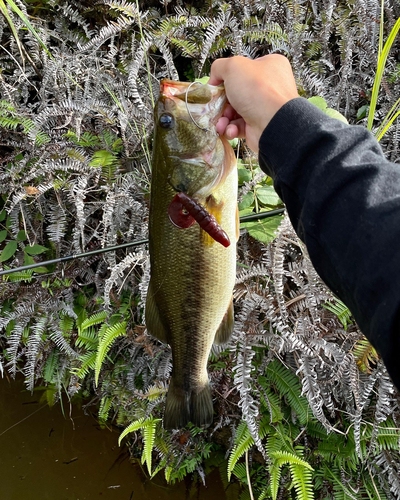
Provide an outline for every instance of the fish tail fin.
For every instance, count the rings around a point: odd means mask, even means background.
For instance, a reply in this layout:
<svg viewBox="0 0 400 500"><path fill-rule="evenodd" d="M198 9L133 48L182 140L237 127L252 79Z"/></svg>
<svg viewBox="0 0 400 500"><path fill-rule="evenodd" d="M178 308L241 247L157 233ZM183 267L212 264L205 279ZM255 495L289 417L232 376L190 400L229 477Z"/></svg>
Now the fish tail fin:
<svg viewBox="0 0 400 500"><path fill-rule="evenodd" d="M190 420L190 394L182 388L177 385L172 376L166 399L166 404L163 422L164 428L168 430L184 428Z"/></svg>
<svg viewBox="0 0 400 500"><path fill-rule="evenodd" d="M186 391L175 384L174 377L172 377L167 395L163 424L165 429L169 430L176 429L180 429L184 427L190 422L200 428L205 428L212 424L213 418L213 406L211 392L208 380L200 390L196 391Z"/></svg>
<svg viewBox="0 0 400 500"><path fill-rule="evenodd" d="M210 387L207 376L207 382L199 392L192 392L191 396L190 405L190 412L191 410L190 420L195 426L201 428L205 428L211 425L213 421L213 405Z"/></svg>

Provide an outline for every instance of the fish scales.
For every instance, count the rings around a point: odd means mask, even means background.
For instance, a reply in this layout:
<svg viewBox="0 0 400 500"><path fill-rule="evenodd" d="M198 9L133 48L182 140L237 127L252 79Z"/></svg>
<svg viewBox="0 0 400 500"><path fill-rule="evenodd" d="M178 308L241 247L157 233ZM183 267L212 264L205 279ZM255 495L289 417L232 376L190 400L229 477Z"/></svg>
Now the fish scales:
<svg viewBox="0 0 400 500"><path fill-rule="evenodd" d="M182 95L189 88L187 83L164 81L161 87L161 96L155 111L156 128L154 146L149 225L151 274L146 306L146 323L149 333L170 344L173 358L173 368L164 417L164 428L181 428L190 421L201 428L211 424L213 411L207 371L207 362L213 342L227 341L233 328L232 290L235 282L237 226L237 173L233 151L226 139L218 137L215 132L215 124L223 109L223 99L213 108L207 109L207 103L196 104L196 95L191 94L188 106L197 106L193 112L194 117L208 126L208 131L200 130L189 117ZM208 209L216 218L229 237L231 244L227 249L212 239L197 223L185 229L177 228L168 217L168 207L178 191L185 192ZM167 113L173 119L173 127L159 126ZM212 90L217 94L209 99L209 104L223 96L223 90L218 87ZM179 97L175 97L167 85L174 85Z"/></svg>

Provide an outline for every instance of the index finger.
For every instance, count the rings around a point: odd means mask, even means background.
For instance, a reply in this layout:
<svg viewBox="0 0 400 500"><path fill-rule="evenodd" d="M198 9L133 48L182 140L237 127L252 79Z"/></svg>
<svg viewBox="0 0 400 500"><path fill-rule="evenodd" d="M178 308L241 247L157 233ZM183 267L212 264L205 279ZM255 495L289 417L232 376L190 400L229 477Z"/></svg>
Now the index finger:
<svg viewBox="0 0 400 500"><path fill-rule="evenodd" d="M216 86L224 82L225 77L227 68L228 58L221 58L214 61L211 66L209 82L208 80L207 84Z"/></svg>

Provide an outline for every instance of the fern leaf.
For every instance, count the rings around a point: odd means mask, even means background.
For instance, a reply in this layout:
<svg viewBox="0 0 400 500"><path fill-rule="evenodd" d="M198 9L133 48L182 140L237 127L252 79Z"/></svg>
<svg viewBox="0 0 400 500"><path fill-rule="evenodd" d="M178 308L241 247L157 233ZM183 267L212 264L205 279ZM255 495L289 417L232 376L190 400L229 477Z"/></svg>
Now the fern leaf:
<svg viewBox="0 0 400 500"><path fill-rule="evenodd" d="M43 377L45 381L45 382L49 383L53 382L53 378L58 366L58 354L56 350L52 350L54 351L51 351L50 355L46 361L46 363L43 370Z"/></svg>
<svg viewBox="0 0 400 500"><path fill-rule="evenodd" d="M309 469L313 470L307 462L303 462L308 466L303 466L293 462L292 461L289 465L293 483L295 488L298 500L314 500L314 496L311 471Z"/></svg>
<svg viewBox="0 0 400 500"><path fill-rule="evenodd" d="M95 373L95 383L97 387L100 370L106 356L116 338L126 334L126 322L120 322L107 328L101 338L98 347L96 356Z"/></svg>
<svg viewBox="0 0 400 500"><path fill-rule="evenodd" d="M276 500L278 492L280 480L281 472L281 468L277 463L273 463L269 466L270 480L271 495L273 499L274 500Z"/></svg>
<svg viewBox="0 0 400 500"><path fill-rule="evenodd" d="M289 370L277 361L275 360L267 366L267 377L276 384L277 387L281 394L286 396L291 406L297 414L301 423L304 424L309 420L309 406L306 398L300 395L300 384L296 376ZM262 380L260 383L267 383Z"/></svg>
<svg viewBox="0 0 400 500"><path fill-rule="evenodd" d="M228 480L230 480L232 472L238 461L245 453L247 451L254 445L254 441L248 430L247 425L246 428L247 431L239 442L232 451L229 458L227 472L228 476Z"/></svg>
<svg viewBox="0 0 400 500"><path fill-rule="evenodd" d="M309 463L305 461L296 455L292 453L285 451L271 451L271 456L278 465L281 466L284 464L295 464L310 469L311 471L314 470Z"/></svg>
<svg viewBox="0 0 400 500"><path fill-rule="evenodd" d="M121 442L125 436L132 432L134 432L142 428L145 421L144 417L139 419L133 422L127 427L124 430L121 434L118 440L119 447L121 444Z"/></svg>
<svg viewBox="0 0 400 500"><path fill-rule="evenodd" d="M76 346L80 348L80 347L84 347L89 350L93 350L96 349L98 342L98 333L93 329L85 329L85 331L79 333L75 343Z"/></svg>
<svg viewBox="0 0 400 500"><path fill-rule="evenodd" d="M146 463L148 471L150 476L152 475L151 469L152 463L152 453L155 439L156 429L157 423L161 421L161 419L155 419L151 416L143 425L142 430L144 442L144 447L142 455L142 464Z"/></svg>
<svg viewBox="0 0 400 500"><path fill-rule="evenodd" d="M165 479L167 483L169 483L171 478L171 475L173 471L173 467L169 466L166 466L165 469Z"/></svg>
<svg viewBox="0 0 400 500"><path fill-rule="evenodd" d="M352 323L350 319L351 317L351 313L349 309L343 302L336 298L334 303L327 302L324 304L322 304L325 308L336 315L343 326L346 331L348 323Z"/></svg>
<svg viewBox="0 0 400 500"><path fill-rule="evenodd" d="M271 482L271 493L273 500L276 500L280 481L281 469L284 464L288 464L291 471L292 478L299 500L310 500L314 498L313 496L303 496L309 494L313 495L311 481L311 471L314 469L307 462L293 453L285 451L272 451L268 454L273 461L269 467ZM305 473L305 469L308 469L308 473Z"/></svg>
<svg viewBox="0 0 400 500"><path fill-rule="evenodd" d="M93 326L104 322L108 316L108 314L105 310L95 314L84 320L81 325L79 329L79 334L89 328Z"/></svg>
<svg viewBox="0 0 400 500"><path fill-rule="evenodd" d="M72 371L77 377L81 379L85 377L91 370L94 370L96 361L96 352L94 351L90 351L79 357L80 362L82 363L80 368L72 370Z"/></svg>
<svg viewBox="0 0 400 500"><path fill-rule="evenodd" d="M102 422L106 422L108 418L109 412L111 408L112 404L112 398L108 397L103 397L101 400L98 415L99 420Z"/></svg>
<svg viewBox="0 0 400 500"><path fill-rule="evenodd" d="M241 423L238 427L237 437L239 433L239 438L236 439L237 443L233 449L230 455L228 462L228 466L227 470L228 480L230 480L231 475L234 468L238 461L255 443L245 422L243 422L244 428ZM265 420L262 420L259 431L259 435L260 439L264 438L271 428L266 422Z"/></svg>

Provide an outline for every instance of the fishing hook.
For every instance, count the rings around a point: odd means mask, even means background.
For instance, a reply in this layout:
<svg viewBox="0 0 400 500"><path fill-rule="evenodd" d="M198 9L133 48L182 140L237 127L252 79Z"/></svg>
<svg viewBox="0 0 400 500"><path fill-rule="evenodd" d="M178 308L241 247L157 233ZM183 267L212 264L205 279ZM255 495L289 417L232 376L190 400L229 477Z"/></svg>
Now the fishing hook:
<svg viewBox="0 0 400 500"><path fill-rule="evenodd" d="M192 85L197 84L204 85L200 82L196 81L193 81L187 88L185 94L185 102L187 111L192 121L199 129L204 131L208 133L209 129L205 127L201 127L195 120L192 115L189 109L188 102L188 93Z"/></svg>

